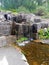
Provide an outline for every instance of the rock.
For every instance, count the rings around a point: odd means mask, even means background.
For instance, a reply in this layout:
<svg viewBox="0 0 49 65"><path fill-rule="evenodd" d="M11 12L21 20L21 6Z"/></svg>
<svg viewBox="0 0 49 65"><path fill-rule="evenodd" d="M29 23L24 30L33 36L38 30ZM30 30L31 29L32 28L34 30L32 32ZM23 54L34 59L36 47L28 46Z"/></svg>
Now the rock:
<svg viewBox="0 0 49 65"><path fill-rule="evenodd" d="M4 21L3 23L1 20L0 25L0 35L10 35L11 33L12 23L10 22Z"/></svg>
<svg viewBox="0 0 49 65"><path fill-rule="evenodd" d="M34 22L39 23L37 22L41 22L41 19L40 18L36 18L35 17Z"/></svg>
<svg viewBox="0 0 49 65"><path fill-rule="evenodd" d="M41 28L48 28L48 23L42 22L41 24Z"/></svg>
<svg viewBox="0 0 49 65"><path fill-rule="evenodd" d="M1 36L0 39L0 47L6 46L7 44L6 37L5 36Z"/></svg>

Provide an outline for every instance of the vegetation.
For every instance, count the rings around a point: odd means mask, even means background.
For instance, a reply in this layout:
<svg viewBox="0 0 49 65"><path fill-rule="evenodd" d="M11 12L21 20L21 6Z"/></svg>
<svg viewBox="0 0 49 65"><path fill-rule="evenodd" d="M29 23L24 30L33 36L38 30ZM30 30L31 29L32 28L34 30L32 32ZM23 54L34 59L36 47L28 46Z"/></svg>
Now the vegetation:
<svg viewBox="0 0 49 65"><path fill-rule="evenodd" d="M25 37L21 37L21 38L15 41L18 43L20 43L29 39Z"/></svg>
<svg viewBox="0 0 49 65"><path fill-rule="evenodd" d="M44 12L42 11L47 12L48 11L49 13L49 7L48 3L49 5L49 0L0 0L0 9L1 9L5 10L3 9L7 10L11 10L15 12L15 11L20 12L24 11L25 12L34 12L35 14L36 11L40 12L40 11Z"/></svg>
<svg viewBox="0 0 49 65"><path fill-rule="evenodd" d="M49 28L47 28L47 31L44 31L44 29L40 29L38 35L39 33L39 38L42 39L49 39Z"/></svg>

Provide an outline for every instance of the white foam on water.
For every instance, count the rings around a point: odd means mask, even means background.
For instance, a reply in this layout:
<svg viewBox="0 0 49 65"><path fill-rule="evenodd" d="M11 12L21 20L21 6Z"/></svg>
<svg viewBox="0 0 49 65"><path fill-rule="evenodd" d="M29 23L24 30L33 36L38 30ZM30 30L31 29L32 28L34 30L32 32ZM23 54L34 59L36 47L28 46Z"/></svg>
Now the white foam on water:
<svg viewBox="0 0 49 65"><path fill-rule="evenodd" d="M16 49L12 47L3 47L1 48L0 49L0 65L29 65L25 56L22 52L20 52Z"/></svg>
<svg viewBox="0 0 49 65"><path fill-rule="evenodd" d="M22 59L26 61L27 61L26 57L22 54Z"/></svg>
<svg viewBox="0 0 49 65"><path fill-rule="evenodd" d="M20 46L25 46L24 42L20 43L17 44Z"/></svg>
<svg viewBox="0 0 49 65"><path fill-rule="evenodd" d="M24 41L24 43L29 43L31 41Z"/></svg>
<svg viewBox="0 0 49 65"><path fill-rule="evenodd" d="M24 63L27 65L29 65L26 58L24 54L22 54L22 60L26 62Z"/></svg>
<svg viewBox="0 0 49 65"><path fill-rule="evenodd" d="M0 65L9 65L7 60L5 55L1 61L0 59Z"/></svg>
<svg viewBox="0 0 49 65"><path fill-rule="evenodd" d="M20 43L17 44L20 46L24 46L31 41L24 41Z"/></svg>
<svg viewBox="0 0 49 65"><path fill-rule="evenodd" d="M0 39L0 47L5 46L6 46L7 43L6 38L5 36L1 36Z"/></svg>

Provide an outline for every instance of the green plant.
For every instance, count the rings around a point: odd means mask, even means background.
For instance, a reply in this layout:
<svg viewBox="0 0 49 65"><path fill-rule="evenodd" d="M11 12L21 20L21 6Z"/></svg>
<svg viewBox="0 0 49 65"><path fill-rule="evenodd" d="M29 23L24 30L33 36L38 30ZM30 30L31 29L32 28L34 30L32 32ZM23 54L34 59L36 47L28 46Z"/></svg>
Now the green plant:
<svg viewBox="0 0 49 65"><path fill-rule="evenodd" d="M35 14L42 16L46 15L47 13L47 11L45 7L43 6L38 6L36 10Z"/></svg>
<svg viewBox="0 0 49 65"><path fill-rule="evenodd" d="M42 39L49 39L49 29L48 27L46 32L44 32L44 29L40 29L38 33L39 34L39 38Z"/></svg>
<svg viewBox="0 0 49 65"><path fill-rule="evenodd" d="M21 12L30 13L30 11L24 7L23 6L19 6L21 7L18 7L17 12Z"/></svg>
<svg viewBox="0 0 49 65"><path fill-rule="evenodd" d="M29 39L25 37L22 37L17 40L15 41L19 43L25 41Z"/></svg>

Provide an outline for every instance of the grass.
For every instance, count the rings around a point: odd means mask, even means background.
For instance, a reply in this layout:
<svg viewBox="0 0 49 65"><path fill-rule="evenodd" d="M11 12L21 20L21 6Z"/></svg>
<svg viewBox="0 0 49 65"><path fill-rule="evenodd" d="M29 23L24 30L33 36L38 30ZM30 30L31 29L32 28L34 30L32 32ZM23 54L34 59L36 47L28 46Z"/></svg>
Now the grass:
<svg viewBox="0 0 49 65"><path fill-rule="evenodd" d="M12 9L8 10L3 8L0 8L0 11L7 12L11 12L13 14L18 14L17 10L16 9Z"/></svg>

